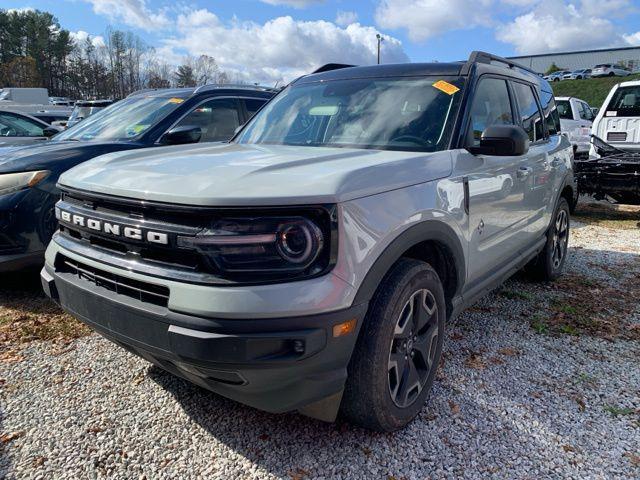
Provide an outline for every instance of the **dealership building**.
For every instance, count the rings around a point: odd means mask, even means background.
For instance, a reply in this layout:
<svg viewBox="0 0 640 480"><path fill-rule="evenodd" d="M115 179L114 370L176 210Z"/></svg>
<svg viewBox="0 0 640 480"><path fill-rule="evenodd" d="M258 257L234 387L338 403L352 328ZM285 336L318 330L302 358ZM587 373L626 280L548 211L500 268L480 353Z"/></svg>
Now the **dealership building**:
<svg viewBox="0 0 640 480"><path fill-rule="evenodd" d="M575 70L585 68L591 68L598 64L618 64L623 65L633 71L640 71L640 46L636 47L628 47L570 52L554 53L524 56L508 57L521 64L541 73L546 73L553 63L562 70Z"/></svg>

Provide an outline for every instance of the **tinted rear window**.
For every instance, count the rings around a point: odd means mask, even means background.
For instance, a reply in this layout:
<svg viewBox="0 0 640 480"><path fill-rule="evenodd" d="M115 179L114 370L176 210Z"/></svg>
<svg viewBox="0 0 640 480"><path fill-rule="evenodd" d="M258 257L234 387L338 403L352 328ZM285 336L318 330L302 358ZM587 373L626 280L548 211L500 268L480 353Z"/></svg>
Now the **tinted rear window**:
<svg viewBox="0 0 640 480"><path fill-rule="evenodd" d="M631 117L635 117L640 116L640 85L636 86L622 87L618 89L609 103L606 110L606 116Z"/></svg>

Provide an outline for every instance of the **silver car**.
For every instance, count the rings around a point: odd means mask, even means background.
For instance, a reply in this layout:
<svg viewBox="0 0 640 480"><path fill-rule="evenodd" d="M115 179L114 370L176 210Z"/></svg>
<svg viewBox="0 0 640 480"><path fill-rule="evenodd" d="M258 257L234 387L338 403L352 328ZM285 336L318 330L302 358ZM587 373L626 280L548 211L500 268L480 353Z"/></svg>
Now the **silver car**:
<svg viewBox="0 0 640 480"><path fill-rule="evenodd" d="M618 76L623 77L631 75L631 72L625 68L621 66L612 64L600 64L595 66L592 70L592 77L611 77Z"/></svg>
<svg viewBox="0 0 640 480"><path fill-rule="evenodd" d="M467 62L349 67L332 64L293 82L256 113L231 142L217 145L179 146L108 154L77 166L59 178L63 196L56 209L61 228L48 247L42 280L45 292L68 311L104 335L167 370L222 395L271 412L297 411L330 422L339 414L358 425L385 432L400 429L420 413L435 380L449 320L522 268L541 281L557 279L565 266L569 232L569 202L573 200L572 146L562 134L550 85L533 72L489 53L474 52Z"/></svg>

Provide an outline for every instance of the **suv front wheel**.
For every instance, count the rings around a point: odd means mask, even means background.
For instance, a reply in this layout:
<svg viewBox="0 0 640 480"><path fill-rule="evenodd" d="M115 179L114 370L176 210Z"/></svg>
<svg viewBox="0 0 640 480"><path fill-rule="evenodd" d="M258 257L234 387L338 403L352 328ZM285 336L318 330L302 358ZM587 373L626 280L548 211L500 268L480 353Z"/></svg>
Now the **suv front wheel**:
<svg viewBox="0 0 640 480"><path fill-rule="evenodd" d="M429 264L413 259L403 258L397 262L378 287L364 322L349 368L349 373L342 404L342 415L352 422L367 428L380 431L392 431L402 428L417 416L424 404L432 385L441 358L446 314L445 302L442 284L437 274Z"/></svg>

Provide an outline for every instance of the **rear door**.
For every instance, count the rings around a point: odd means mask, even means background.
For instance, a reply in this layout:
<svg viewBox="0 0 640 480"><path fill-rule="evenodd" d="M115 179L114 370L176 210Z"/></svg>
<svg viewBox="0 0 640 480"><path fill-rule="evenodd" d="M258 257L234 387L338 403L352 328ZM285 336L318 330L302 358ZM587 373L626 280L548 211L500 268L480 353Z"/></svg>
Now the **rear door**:
<svg viewBox="0 0 640 480"><path fill-rule="evenodd" d="M541 232L546 228L543 221L546 210L552 196L555 171L548 158L549 140L545 127L542 113L535 88L529 84L513 80L511 83L517 106L518 117L520 124L527 133L530 140L529 152L522 158L517 169L517 177L524 191L522 208L524 212L525 222L519 230L520 243L526 245L534 242Z"/></svg>

